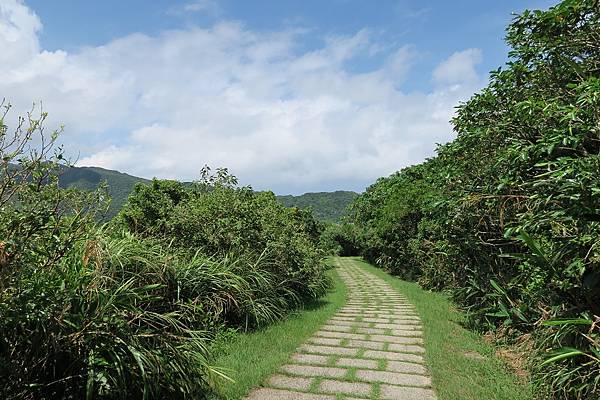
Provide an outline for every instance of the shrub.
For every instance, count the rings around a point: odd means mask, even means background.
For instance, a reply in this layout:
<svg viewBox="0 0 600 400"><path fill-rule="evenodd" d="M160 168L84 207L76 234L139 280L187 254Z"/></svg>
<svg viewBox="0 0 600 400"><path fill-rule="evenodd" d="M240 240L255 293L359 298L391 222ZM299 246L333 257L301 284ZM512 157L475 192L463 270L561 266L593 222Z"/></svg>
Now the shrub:
<svg viewBox="0 0 600 400"><path fill-rule="evenodd" d="M455 300L468 310L472 325L479 330L492 329L511 334L533 333L538 351L533 369L540 393L552 398L588 399L600 396L600 351L597 319L600 314L600 268L598 252L600 241L600 130L598 126L600 111L600 16L597 0L567 0L546 11L527 11L513 20L507 31L511 59L505 68L492 72L489 86L460 106L453 122L458 138L437 149L437 156L423 164L408 168L376 183L354 203L353 222L363 230L362 252L366 257L405 277L417 279L427 288L451 291Z"/></svg>
<svg viewBox="0 0 600 400"><path fill-rule="evenodd" d="M271 275L274 283L281 291L278 295L284 299L286 304L279 313L304 299L318 297L324 293L329 284L325 273L327 266L322 262L323 252L316 246L320 227L310 212L282 206L271 192L255 192L249 187L236 187L237 181L222 168L213 176L206 167L201 180L186 187L179 185L177 191L184 190L178 201L165 200L159 224L153 208L154 199L172 199L173 183L154 180L151 187L138 186L117 218L116 224L144 236L156 238L172 244L181 251L198 252L220 259L226 255L252 260L267 274Z"/></svg>

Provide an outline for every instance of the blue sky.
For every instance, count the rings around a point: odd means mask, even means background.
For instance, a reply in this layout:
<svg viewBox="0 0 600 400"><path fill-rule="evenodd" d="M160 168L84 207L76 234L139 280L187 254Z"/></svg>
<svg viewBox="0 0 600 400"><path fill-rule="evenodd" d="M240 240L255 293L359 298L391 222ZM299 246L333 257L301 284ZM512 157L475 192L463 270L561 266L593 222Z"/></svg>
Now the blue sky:
<svg viewBox="0 0 600 400"><path fill-rule="evenodd" d="M0 44L7 50L0 54L0 70L6 78L0 84L0 95L13 103L17 113L33 101L42 101L54 125L65 123L64 143L81 165L97 165L147 177L193 179L204 164L229 167L244 183L281 193L344 189L361 190L375 179L432 155L436 143L452 140L452 129L448 123L455 105L485 85L487 72L505 63L507 50L502 38L512 13L527 8L547 8L553 1L417 1L409 0L251 1L217 0L156 1L0 0Z"/></svg>

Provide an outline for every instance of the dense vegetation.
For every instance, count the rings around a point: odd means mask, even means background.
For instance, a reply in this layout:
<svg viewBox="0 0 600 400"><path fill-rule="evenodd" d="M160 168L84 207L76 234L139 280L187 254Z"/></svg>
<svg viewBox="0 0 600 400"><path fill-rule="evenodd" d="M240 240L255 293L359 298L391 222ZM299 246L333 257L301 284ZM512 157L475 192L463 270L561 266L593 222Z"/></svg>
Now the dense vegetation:
<svg viewBox="0 0 600 400"><path fill-rule="evenodd" d="M92 191L61 188L57 176L66 165L61 150L55 146L57 131L48 137L43 132L44 115L22 119L13 133L4 122L8 106L0 122L0 337L0 399L90 399L203 398L223 373L210 366L214 339L225 330L244 330L270 323L304 301L322 295L330 283L316 243L319 226L310 212L286 208L270 193L256 193L249 188L237 187L235 178L220 169L213 176L207 168L198 182L186 185L172 181L152 181L150 185L138 184L117 218L103 226L97 224L97 215L105 213L108 197L104 185Z"/></svg>
<svg viewBox="0 0 600 400"><path fill-rule="evenodd" d="M438 148L436 157L378 180L353 202L346 224L322 227L304 207L312 206L322 220L336 220L344 204L356 196L351 192L280 199L293 208L285 208L272 193L241 187L226 170L204 170L198 182L188 183L160 180L143 183L98 169L71 169L56 144L58 132L44 136L45 114L20 119L14 132L3 122L10 108L4 105L0 126L0 397L8 399L119 398L202 398L223 373L210 365L213 340L226 329L246 330L268 324L309 299L322 295L329 284L320 248L347 255L356 253L401 277L417 281L425 288L450 292L454 300L468 311L470 325L477 330L495 332L498 339L518 342L531 349L530 368L541 398L600 399L600 3L596 0L566 0L547 11L527 11L513 20L506 33L511 57L505 68L492 72L488 86L459 107L454 123L457 139ZM101 216L118 212L109 224L98 225ZM109 210L109 194L116 196Z"/></svg>
<svg viewBox="0 0 600 400"><path fill-rule="evenodd" d="M336 191L332 192L326 192L306 193L298 196L286 195L278 196L279 200L288 207L297 207L301 209L311 209L317 219L323 222L335 223L340 222L345 213L348 206L358 195L356 192L348 191Z"/></svg>
<svg viewBox="0 0 600 400"><path fill-rule="evenodd" d="M345 240L354 244L367 259L406 278L417 279L424 288L450 291L457 302L469 311L471 325L484 331L495 331L500 338L517 340L531 346L531 370L541 398L600 399L600 3L595 0L567 0L546 11L527 11L515 18L507 29L507 41L511 48L509 61L505 67L492 72L488 86L459 107L453 122L457 135L455 140L438 148L436 157L379 180L353 203L351 221Z"/></svg>

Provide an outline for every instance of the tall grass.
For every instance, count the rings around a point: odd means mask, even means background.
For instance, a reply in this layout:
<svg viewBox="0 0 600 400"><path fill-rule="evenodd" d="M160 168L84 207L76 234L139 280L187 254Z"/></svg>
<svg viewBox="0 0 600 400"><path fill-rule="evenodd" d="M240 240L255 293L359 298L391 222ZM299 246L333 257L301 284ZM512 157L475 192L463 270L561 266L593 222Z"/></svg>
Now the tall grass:
<svg viewBox="0 0 600 400"><path fill-rule="evenodd" d="M52 270L25 266L14 278L14 284L0 294L0 375L4 383L0 387L0 397L8 399L43 398L201 398L213 381L224 374L210 366L209 342L218 330L226 325L246 329L271 322L283 316L285 311L299 304L300 298L270 271L272 261L266 253L258 257L229 255L218 259L196 253L191 256L152 240L139 238L129 233L115 234L100 228L80 242Z"/></svg>
<svg viewBox="0 0 600 400"><path fill-rule="evenodd" d="M130 235L114 238L100 231L75 246L54 269L45 270L31 266L23 268L15 278L18 283L4 292L1 304L2 376L6 384L0 386L2 398L95 398L99 395L108 398L153 398L164 396L175 398L200 395L212 371L208 364L206 347L207 333L200 328L202 310L192 299L176 300L170 294L176 265L159 246L141 241Z"/></svg>

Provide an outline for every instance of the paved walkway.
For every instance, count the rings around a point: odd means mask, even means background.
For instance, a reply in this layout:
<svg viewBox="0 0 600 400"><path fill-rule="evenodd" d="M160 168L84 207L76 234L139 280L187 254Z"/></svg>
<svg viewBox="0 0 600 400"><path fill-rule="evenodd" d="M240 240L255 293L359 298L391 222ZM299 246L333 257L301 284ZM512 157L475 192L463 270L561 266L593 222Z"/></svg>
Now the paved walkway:
<svg viewBox="0 0 600 400"><path fill-rule="evenodd" d="M435 396L431 386L431 380L425 365L423 343L420 320L413 306L407 302L406 298L381 279L357 266L351 259L337 258L338 271L348 288L348 301L315 335L302 345L286 364L281 367L280 372L269 379L264 388L256 389L249 394L247 400L273 400L277 399L302 400L376 399L395 400L434 400Z"/></svg>

